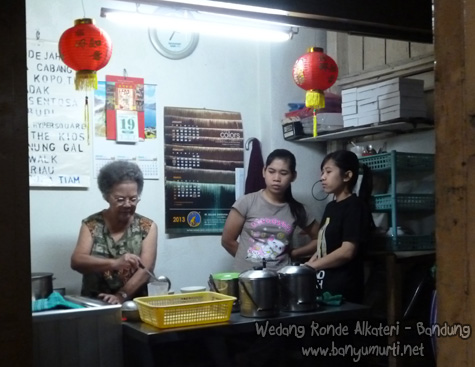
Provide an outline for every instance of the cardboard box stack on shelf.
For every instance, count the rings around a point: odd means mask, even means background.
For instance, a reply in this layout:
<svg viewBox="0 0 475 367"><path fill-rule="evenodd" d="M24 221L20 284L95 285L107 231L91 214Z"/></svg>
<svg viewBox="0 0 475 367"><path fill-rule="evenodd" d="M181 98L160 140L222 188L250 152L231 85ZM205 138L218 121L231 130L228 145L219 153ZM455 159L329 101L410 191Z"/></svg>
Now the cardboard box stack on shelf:
<svg viewBox="0 0 475 367"><path fill-rule="evenodd" d="M344 127L361 126L402 118L420 117L424 119L427 115L424 93L424 84L423 80L412 79L408 78L394 78L385 81L359 87L342 90L342 112L344 123Z"/></svg>

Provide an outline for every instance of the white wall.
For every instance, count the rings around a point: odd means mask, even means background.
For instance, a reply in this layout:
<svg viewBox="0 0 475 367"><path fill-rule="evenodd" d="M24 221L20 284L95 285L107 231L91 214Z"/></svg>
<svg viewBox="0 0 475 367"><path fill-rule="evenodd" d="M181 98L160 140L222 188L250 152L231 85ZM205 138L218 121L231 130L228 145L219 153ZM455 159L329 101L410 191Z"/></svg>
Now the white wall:
<svg viewBox="0 0 475 367"><path fill-rule="evenodd" d="M312 199L310 189L319 176L318 169L325 146L287 142L282 137L280 121L287 108L287 103L303 101L305 92L294 84L291 75L293 62L310 46L324 46L325 35L323 31L304 29L290 41L283 44L269 44L216 38L201 35L197 49L189 58L174 61L164 58L156 52L149 40L147 29L133 29L112 24L99 16L101 7L135 9L135 5L119 1L107 1L27 0L27 38L35 39L38 30L41 40L57 41L63 32L72 26L75 19L91 16L110 36L114 44L113 54L108 65L98 73L99 80L104 80L105 75L122 75L125 68L129 76L143 77L147 83L157 84L157 125L159 133L163 125L163 106L176 106L241 111L244 127L244 138L255 137L261 140L264 157L273 149L282 147L293 151L297 157L298 178L293 187L295 197L309 205L315 215L319 217L323 208ZM76 242L81 219L106 207L93 180L89 189L30 189L31 250L32 271L47 271L55 274L54 287L67 287L67 293L79 293L81 276L69 268L70 257ZM159 230L159 248L156 273L168 275L175 289L188 285L205 285L210 273L230 270L231 258L220 246L220 236L204 236L169 238L164 234L164 186L162 169L160 180L146 180L143 197L137 212L156 220ZM158 159L163 162L163 137L159 136L157 143ZM251 152L245 151L246 166Z"/></svg>

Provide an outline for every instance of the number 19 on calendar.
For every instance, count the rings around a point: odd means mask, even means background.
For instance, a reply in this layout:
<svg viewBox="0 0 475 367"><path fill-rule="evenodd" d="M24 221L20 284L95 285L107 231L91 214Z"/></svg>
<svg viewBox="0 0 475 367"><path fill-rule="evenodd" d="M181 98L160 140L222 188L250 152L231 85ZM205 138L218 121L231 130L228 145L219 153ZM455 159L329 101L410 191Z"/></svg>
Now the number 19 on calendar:
<svg viewBox="0 0 475 367"><path fill-rule="evenodd" d="M139 140L138 127L138 116L136 111L132 111L116 110L117 132L116 142L130 143L134 143Z"/></svg>

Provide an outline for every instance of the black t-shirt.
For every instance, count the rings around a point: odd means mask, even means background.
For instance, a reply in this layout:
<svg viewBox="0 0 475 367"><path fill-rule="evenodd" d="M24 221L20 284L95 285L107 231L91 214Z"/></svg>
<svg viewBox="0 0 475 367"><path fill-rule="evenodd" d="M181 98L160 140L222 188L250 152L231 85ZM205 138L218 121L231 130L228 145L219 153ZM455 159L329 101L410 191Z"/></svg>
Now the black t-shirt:
<svg viewBox="0 0 475 367"><path fill-rule="evenodd" d="M356 244L357 248L356 254L351 261L339 267L326 269L317 273L317 278L322 292L328 291L333 295L341 294L348 302L362 303L364 294L364 253L369 239L372 220L370 210L367 204L354 194L339 202L335 201L328 203L325 209L320 226L322 240L320 245L322 249L323 255L331 253L341 246L342 242L348 241Z"/></svg>

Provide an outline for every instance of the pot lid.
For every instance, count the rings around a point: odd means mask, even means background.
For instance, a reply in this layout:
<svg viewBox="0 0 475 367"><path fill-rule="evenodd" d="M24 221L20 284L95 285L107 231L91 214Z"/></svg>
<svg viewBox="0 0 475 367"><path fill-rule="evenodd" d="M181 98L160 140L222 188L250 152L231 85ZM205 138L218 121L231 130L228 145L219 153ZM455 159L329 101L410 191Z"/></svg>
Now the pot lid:
<svg viewBox="0 0 475 367"><path fill-rule="evenodd" d="M218 280L227 280L238 279L240 273L236 272L224 272L222 273L218 273L212 274L213 279Z"/></svg>
<svg viewBox="0 0 475 367"><path fill-rule="evenodd" d="M280 274L286 274L290 275L295 274L299 275L308 274L315 274L315 270L308 266L302 265L289 265L284 267L277 272Z"/></svg>
<svg viewBox="0 0 475 367"><path fill-rule="evenodd" d="M272 270L263 268L259 270L253 269L245 271L239 275L239 279L256 279L269 278L273 278L278 277L278 273Z"/></svg>

